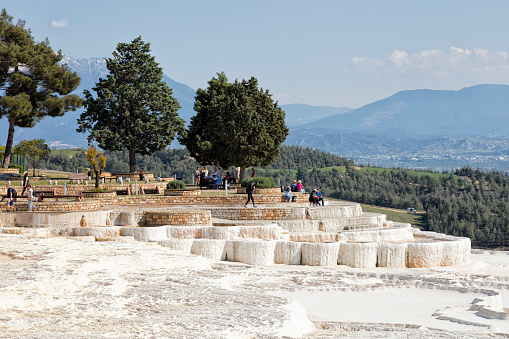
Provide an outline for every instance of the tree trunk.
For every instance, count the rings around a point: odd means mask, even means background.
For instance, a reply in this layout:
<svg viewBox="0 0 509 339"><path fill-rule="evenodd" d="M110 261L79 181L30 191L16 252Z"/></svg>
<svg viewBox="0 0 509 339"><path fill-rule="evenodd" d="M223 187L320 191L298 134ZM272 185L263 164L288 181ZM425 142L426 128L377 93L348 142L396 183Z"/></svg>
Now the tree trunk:
<svg viewBox="0 0 509 339"><path fill-rule="evenodd" d="M220 171L220 164L219 160L215 160L214 165L215 163L215 172L219 173Z"/></svg>
<svg viewBox="0 0 509 339"><path fill-rule="evenodd" d="M32 168L33 166L33 177L37 176L35 174L35 164L33 164ZM27 169L28 171L28 168Z"/></svg>
<svg viewBox="0 0 509 339"><path fill-rule="evenodd" d="M3 168L8 168L10 164L11 152L12 154L13 139L15 127L15 121L14 117L9 117L9 123L8 136L7 140L6 145L3 162Z"/></svg>
<svg viewBox="0 0 509 339"><path fill-rule="evenodd" d="M246 174L246 167L240 167L240 182L245 178Z"/></svg>
<svg viewBox="0 0 509 339"><path fill-rule="evenodd" d="M130 172L131 174L136 172L136 163L135 152L135 148L133 144L131 144L129 148L129 154Z"/></svg>
<svg viewBox="0 0 509 339"><path fill-rule="evenodd" d="M98 189L99 187L100 182L100 178L99 171L95 170L94 173L95 171L95 188Z"/></svg>

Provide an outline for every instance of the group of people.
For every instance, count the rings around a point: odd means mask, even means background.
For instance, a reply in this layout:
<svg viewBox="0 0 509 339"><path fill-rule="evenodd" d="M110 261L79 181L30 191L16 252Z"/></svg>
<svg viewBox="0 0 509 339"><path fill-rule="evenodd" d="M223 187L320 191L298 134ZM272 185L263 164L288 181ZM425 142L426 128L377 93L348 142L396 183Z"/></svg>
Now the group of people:
<svg viewBox="0 0 509 339"><path fill-rule="evenodd" d="M300 180L293 180L292 184L289 186L292 193L293 192L305 192L304 187L303 189L302 181Z"/></svg>
<svg viewBox="0 0 509 339"><path fill-rule="evenodd" d="M292 192L306 192L303 188L301 180L296 181L295 179L292 184L285 189L285 201L288 202L292 201ZM319 189L313 189L313 190L309 195L309 202L314 206L320 206L318 205L324 206L324 199L322 194Z"/></svg>
<svg viewBox="0 0 509 339"><path fill-rule="evenodd" d="M203 168L197 167L195 171L195 186L218 189L226 183L230 185L237 183L240 176L240 168L231 167L231 171L228 171L224 177L220 168L217 168L213 175L210 174L207 167L205 165Z"/></svg>
<svg viewBox="0 0 509 339"><path fill-rule="evenodd" d="M25 171L23 178L22 184L23 188L21 195L25 194L25 190L27 192L28 208L28 212L32 212L34 206L33 203L35 196L34 191L32 187L29 182L29 177L27 171ZM6 211L9 212L15 208L18 210L14 203L16 202L17 198L17 193L15 189L8 183L6 186L7 189L6 194L7 201L6 206Z"/></svg>

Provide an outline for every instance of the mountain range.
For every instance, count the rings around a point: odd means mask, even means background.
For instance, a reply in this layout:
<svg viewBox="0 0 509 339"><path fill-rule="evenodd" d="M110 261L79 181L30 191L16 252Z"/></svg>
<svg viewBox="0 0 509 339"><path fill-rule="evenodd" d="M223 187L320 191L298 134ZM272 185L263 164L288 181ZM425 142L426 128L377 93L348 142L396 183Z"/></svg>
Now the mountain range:
<svg viewBox="0 0 509 339"><path fill-rule="evenodd" d="M342 114L338 114L320 119L302 126L306 128L327 128L345 132L371 133L393 135L476 135L507 134L509 126L509 86L503 85L481 84L456 91L450 90L411 90L401 91L387 98L369 104Z"/></svg>
<svg viewBox="0 0 509 339"><path fill-rule="evenodd" d="M457 91L445 90L406 90L356 109L342 107L316 106L297 104L280 105L286 113L286 122L290 129L290 134L284 144L307 146L354 158L381 154L390 155L412 152L443 152L453 149L494 151L501 153L509 153L509 139L505 137L508 133L509 123L509 86L484 84L465 88ZM44 139L52 148L87 147L86 135L76 132L77 120L83 109L73 112L68 112L62 117L42 119L34 128L28 129L16 128L15 142L26 139ZM83 79L76 93L81 95L84 89L91 90L99 79L107 76L108 72L104 58L79 59L67 56L62 60ZM179 114L187 123L195 113L193 109L195 93L194 89L163 74L163 79L173 91L181 106ZM0 122L0 144L7 139L7 121L4 117Z"/></svg>

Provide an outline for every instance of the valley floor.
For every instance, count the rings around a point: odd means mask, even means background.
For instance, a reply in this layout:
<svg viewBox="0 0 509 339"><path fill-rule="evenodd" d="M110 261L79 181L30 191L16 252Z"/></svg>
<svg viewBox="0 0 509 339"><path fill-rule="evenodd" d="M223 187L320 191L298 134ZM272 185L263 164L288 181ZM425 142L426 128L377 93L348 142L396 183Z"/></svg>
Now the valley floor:
<svg viewBox="0 0 509 339"><path fill-rule="evenodd" d="M319 338L455 338L506 337L509 332L509 320L488 319L468 310L475 298L484 298L492 292L500 293L504 307L509 307L509 252L473 250L471 263L467 265L429 269L355 269L344 266L330 267L287 266L279 265L260 267L238 263L212 261L202 257L175 252L152 243L88 242L63 238L31 238L0 234L0 337L7 338L265 338L292 337Z"/></svg>

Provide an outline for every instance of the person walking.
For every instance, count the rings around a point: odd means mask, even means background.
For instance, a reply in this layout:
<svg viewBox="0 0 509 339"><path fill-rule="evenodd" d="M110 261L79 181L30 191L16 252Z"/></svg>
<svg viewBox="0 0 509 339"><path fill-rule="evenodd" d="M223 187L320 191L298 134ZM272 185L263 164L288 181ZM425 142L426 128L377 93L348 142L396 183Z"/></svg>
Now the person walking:
<svg viewBox="0 0 509 339"><path fill-rule="evenodd" d="M22 195L24 194L26 189L29 184L29 176L28 171L25 171L24 173L22 185L23 186L23 190L21 194Z"/></svg>
<svg viewBox="0 0 509 339"><path fill-rule="evenodd" d="M253 193L255 189L255 185L254 181L250 181L252 182L246 187L246 192L248 196L247 202L246 202L245 206L247 209L247 205L251 199L254 208L256 208L255 201L254 203Z"/></svg>
<svg viewBox="0 0 509 339"><path fill-rule="evenodd" d="M30 184L28 184L27 187L28 188L27 191L28 209L29 212L32 212L33 207L34 207L33 203L34 197L34 191Z"/></svg>
<svg viewBox="0 0 509 339"><path fill-rule="evenodd" d="M256 176L255 170L253 167L251 170L251 176L252 178Z"/></svg>

